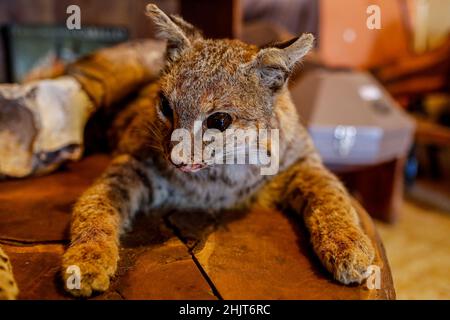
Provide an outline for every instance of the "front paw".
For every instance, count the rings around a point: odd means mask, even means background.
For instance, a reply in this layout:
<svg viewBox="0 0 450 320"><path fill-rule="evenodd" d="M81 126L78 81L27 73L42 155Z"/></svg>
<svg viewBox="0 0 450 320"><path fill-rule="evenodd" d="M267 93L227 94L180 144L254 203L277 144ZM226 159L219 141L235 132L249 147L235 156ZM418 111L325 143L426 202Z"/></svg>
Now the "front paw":
<svg viewBox="0 0 450 320"><path fill-rule="evenodd" d="M73 295L79 297L89 297L95 292L105 292L109 287L110 281L110 277L114 275L117 267L118 255L118 249L116 244L104 244L92 241L71 246L65 253L62 260L62 273L64 282L64 286L67 291Z"/></svg>
<svg viewBox="0 0 450 320"><path fill-rule="evenodd" d="M349 230L345 231L335 231L330 238L322 242L320 246L316 250L320 258L328 270L333 274L335 279L344 284L361 283L369 276L368 271L369 266L373 263L375 253L371 242L368 237L359 230Z"/></svg>

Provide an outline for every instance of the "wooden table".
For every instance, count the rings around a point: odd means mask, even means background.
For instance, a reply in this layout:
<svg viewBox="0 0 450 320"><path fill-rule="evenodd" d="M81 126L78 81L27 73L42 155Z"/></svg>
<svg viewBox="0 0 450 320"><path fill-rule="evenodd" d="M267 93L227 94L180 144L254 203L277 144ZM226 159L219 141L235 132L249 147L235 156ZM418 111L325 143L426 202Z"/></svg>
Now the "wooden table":
<svg viewBox="0 0 450 320"><path fill-rule="evenodd" d="M237 213L221 218L195 213L172 214L165 218L138 217L132 234L125 235L118 272L108 291L95 297L97 299L395 299L395 294L390 271L382 244L367 213L356 203L362 224L377 249L375 264L381 267L381 289L369 290L364 286L344 286L334 281L320 264L310 248L304 227L295 223L288 217L276 211ZM88 187L109 162L109 157L95 154L56 173L38 178L0 182L0 242L11 258L15 276L21 291L19 299L72 299L63 291L59 274L60 259L68 240L68 232L71 208L79 194Z"/></svg>

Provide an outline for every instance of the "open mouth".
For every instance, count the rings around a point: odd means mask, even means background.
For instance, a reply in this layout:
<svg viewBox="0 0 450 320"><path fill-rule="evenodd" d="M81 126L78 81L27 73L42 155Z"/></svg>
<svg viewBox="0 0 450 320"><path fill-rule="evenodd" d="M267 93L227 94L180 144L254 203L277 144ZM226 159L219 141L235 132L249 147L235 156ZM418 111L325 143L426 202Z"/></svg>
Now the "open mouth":
<svg viewBox="0 0 450 320"><path fill-rule="evenodd" d="M196 172L204 168L207 165L201 164L192 164L190 165L185 165L178 167L181 171L186 172Z"/></svg>

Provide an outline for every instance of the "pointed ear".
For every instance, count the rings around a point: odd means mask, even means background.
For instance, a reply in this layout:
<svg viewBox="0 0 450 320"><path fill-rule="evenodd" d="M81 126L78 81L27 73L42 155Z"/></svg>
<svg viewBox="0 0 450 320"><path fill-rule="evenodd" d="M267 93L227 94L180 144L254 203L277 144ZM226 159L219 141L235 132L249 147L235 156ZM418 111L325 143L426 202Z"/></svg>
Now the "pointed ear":
<svg viewBox="0 0 450 320"><path fill-rule="evenodd" d="M282 87L294 69L295 65L304 57L313 46L314 40L314 36L311 34L303 34L301 37L295 38L287 42L271 45L260 50L252 63L254 68L259 76L262 84L275 91Z"/></svg>
<svg viewBox="0 0 450 320"><path fill-rule="evenodd" d="M151 19L158 29L158 36L160 39L167 40L167 46L166 53L168 61L173 61L179 58L185 50L191 47L193 41L202 38L200 31L180 17L175 15L168 16L155 5L149 3L146 7L146 15L151 18Z"/></svg>
<svg viewBox="0 0 450 320"><path fill-rule="evenodd" d="M173 22L180 28L181 28L184 33L191 42L191 43L197 40L203 39L203 35L201 31L197 28L191 24L189 23L179 16L175 14L171 14L170 17Z"/></svg>

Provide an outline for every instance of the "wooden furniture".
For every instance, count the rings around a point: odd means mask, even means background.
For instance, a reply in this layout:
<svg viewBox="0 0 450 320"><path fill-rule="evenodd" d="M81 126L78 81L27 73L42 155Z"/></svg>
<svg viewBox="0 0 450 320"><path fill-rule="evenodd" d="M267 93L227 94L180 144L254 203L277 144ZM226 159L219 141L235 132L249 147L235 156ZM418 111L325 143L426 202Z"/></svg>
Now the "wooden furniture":
<svg viewBox="0 0 450 320"><path fill-rule="evenodd" d="M440 156L450 145L450 129L447 123L439 121L442 114L448 113L449 107L448 93L450 88L450 36L447 36L446 41L432 50L419 54L413 54L391 64L378 69L375 74L393 96L406 108L414 113L417 127L415 136L416 148L416 155L420 154L419 149L426 150L422 157L418 158L420 163L419 177L430 174L431 179L445 181L445 163L439 160ZM433 107L428 98L434 97L439 96L446 98L447 103L441 103L440 108Z"/></svg>
<svg viewBox="0 0 450 320"><path fill-rule="evenodd" d="M391 94L399 101L411 101L431 93L442 92L448 92L450 79L450 34L444 43L438 47L422 54L411 54L389 64L380 67L375 70L375 75Z"/></svg>
<svg viewBox="0 0 450 320"><path fill-rule="evenodd" d="M403 196L403 176L404 160L407 156L413 140L415 123L393 100L376 80L367 73L352 71L338 71L324 70L317 67L307 72L298 80L291 84L292 97L303 122L307 126L315 145L325 164L343 180L347 187L359 200L372 216L386 222L393 222L397 219Z"/></svg>
<svg viewBox="0 0 450 320"><path fill-rule="evenodd" d="M355 202L364 229L376 247L376 259L374 263L381 267L381 289L368 290L366 286L345 286L335 282L320 264L310 247L306 231L302 225L295 223L291 218L276 211L256 211L245 214L235 213L227 215L223 218L201 215L195 212L173 214L166 218L141 216L137 218L133 232L124 236L119 269L108 291L94 298L99 299L395 299L395 294L388 262L381 242L371 220L365 211ZM60 260L65 247L68 243L68 232L71 209L76 199L93 181L108 164L109 156L95 155L69 165L64 169L48 176L0 182L0 242L11 258L15 277L21 290L19 299L72 299L63 291L60 279Z"/></svg>

